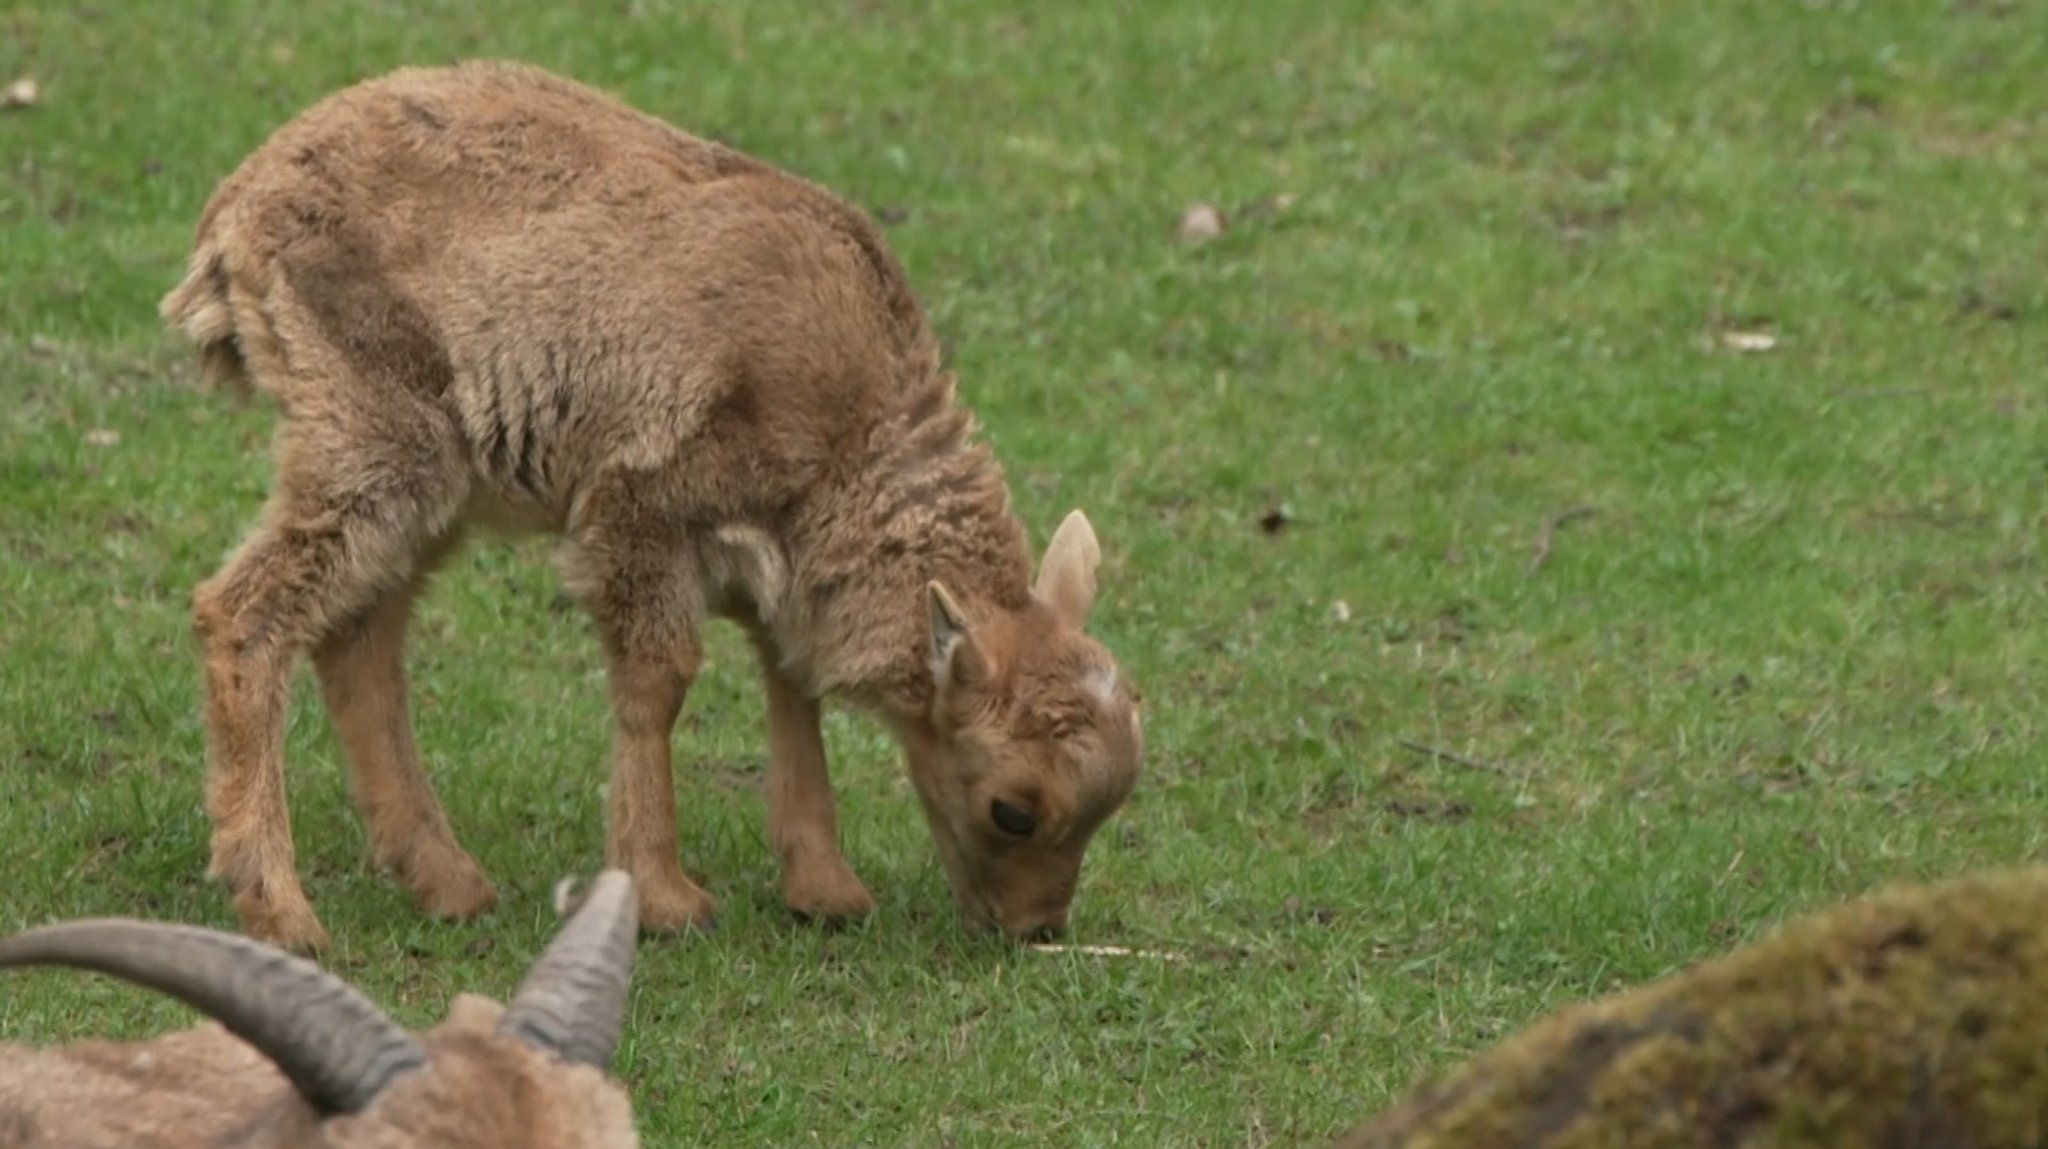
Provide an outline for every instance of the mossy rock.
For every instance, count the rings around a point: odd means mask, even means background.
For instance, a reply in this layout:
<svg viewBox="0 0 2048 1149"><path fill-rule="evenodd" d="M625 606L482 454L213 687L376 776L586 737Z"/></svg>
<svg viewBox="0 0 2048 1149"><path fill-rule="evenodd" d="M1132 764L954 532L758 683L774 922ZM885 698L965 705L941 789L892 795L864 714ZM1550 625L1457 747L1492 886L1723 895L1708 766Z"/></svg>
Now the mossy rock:
<svg viewBox="0 0 2048 1149"><path fill-rule="evenodd" d="M1794 921L1749 947L1616 996L1564 1009L1415 1090L1399 1104L1344 1136L1333 1149L2018 1149L2048 1146L2048 866L1986 873L1932 885L1894 887Z"/></svg>

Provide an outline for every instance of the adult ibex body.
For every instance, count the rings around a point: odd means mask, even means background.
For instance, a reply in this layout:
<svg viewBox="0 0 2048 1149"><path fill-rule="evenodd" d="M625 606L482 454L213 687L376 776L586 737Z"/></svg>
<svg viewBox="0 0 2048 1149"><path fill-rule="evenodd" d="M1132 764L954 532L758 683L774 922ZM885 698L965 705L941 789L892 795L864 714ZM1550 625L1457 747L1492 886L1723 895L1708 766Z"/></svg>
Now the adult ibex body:
<svg viewBox="0 0 2048 1149"><path fill-rule="evenodd" d="M474 523L559 533L566 581L594 619L606 654L615 717L607 853L638 882L643 927L664 931L709 923L715 903L680 868L668 741L700 659L699 624L713 614L740 622L758 647L768 721L768 827L788 905L805 916L858 917L874 904L841 855L819 726L820 700L838 695L880 714L897 737L963 915L1025 937L1063 927L1090 836L1128 798L1143 756L1135 699L1109 652L1084 633L1100 551L1086 517L1069 514L1034 571L1001 471L963 406L904 273L867 217L830 192L547 73L519 65L474 63L391 74L333 94L282 127L221 184L202 213L187 276L162 302L165 317L199 343L209 374L272 394L282 406L272 495L258 527L194 598L194 627L203 648L213 860L249 933L295 948L322 946L326 935L297 881L281 775L283 713L292 662L310 649L378 861L398 873L427 911L462 917L491 904L491 886L458 842L420 766L407 714L401 644L412 602L429 574Z"/></svg>
<svg viewBox="0 0 2048 1149"><path fill-rule="evenodd" d="M417 1036L399 1027L354 989L315 965L250 939L195 927L119 919L80 921L33 929L0 941L0 966L63 965L103 972L170 994L215 1019L196 1028L135 1042L87 1040L44 1048L0 1044L0 1146L126 1149L632 1149L638 1144L628 1096L608 1072L621 1029L636 937L635 900L627 874L604 873L504 1009L480 996L458 996L445 1022Z"/></svg>

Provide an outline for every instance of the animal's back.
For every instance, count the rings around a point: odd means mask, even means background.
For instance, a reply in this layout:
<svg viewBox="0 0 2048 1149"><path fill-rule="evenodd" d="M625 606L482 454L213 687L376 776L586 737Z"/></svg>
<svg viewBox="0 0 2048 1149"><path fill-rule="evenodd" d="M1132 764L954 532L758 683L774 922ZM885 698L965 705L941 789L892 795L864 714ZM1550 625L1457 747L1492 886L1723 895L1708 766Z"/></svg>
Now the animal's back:
<svg viewBox="0 0 2048 1149"><path fill-rule="evenodd" d="M281 1132L278 1122L310 1124L310 1112L292 1094L288 1083L266 1059L215 1023L137 1043L86 1040L47 1049L0 1043L0 1149L62 1146L66 1149L118 1149L148 1144L168 1148L233 1144L236 1131L264 1126L271 1132Z"/></svg>
<svg viewBox="0 0 2048 1149"><path fill-rule="evenodd" d="M189 277L165 302L165 312L221 358L224 340L252 379L296 410L318 412L343 376L437 403L458 422L478 468L507 498L562 510L579 482L608 463L655 469L678 459L708 478L699 493L708 514L748 514L743 502L786 502L849 452L883 409L936 373L936 348L903 274L867 218L835 195L719 144L698 138L571 81L523 65L475 63L399 71L331 95L280 128L222 184L202 216Z"/></svg>

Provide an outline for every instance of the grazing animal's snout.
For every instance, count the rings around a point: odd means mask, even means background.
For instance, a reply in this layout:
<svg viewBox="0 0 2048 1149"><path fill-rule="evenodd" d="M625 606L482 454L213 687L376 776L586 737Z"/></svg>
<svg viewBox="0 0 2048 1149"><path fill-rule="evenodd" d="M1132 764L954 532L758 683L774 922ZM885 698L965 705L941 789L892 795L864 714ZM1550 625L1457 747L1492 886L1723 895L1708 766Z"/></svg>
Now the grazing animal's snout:
<svg viewBox="0 0 2048 1149"><path fill-rule="evenodd" d="M1021 936L1024 941L1034 944L1041 944L1055 941L1065 933L1065 924L1063 920L1056 923L1050 922L1029 928Z"/></svg>
<svg viewBox="0 0 2048 1149"><path fill-rule="evenodd" d="M1049 887L1007 905L998 897L990 902L989 921L994 929L1010 940L1026 944L1046 943L1057 940L1066 934L1074 891L1071 882L1054 881Z"/></svg>
<svg viewBox="0 0 2048 1149"><path fill-rule="evenodd" d="M1056 941L1064 937L1068 930L1069 911L1065 905L1052 909L1041 909L1008 914L995 902L986 902L977 907L963 907L965 917L974 925L989 934L999 936L1008 941L1025 944L1040 944Z"/></svg>

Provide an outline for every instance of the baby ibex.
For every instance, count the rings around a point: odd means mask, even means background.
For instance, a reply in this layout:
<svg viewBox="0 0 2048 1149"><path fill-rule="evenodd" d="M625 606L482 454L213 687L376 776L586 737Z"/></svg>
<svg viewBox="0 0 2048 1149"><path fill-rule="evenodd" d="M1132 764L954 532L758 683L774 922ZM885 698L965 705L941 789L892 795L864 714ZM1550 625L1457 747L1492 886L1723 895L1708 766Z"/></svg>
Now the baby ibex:
<svg viewBox="0 0 2048 1149"><path fill-rule="evenodd" d="M176 997L215 1021L139 1043L89 1040L47 1048L0 1045L0 1145L111 1149L241 1146L250 1149L634 1149L637 1140L627 1093L608 1073L622 1025L636 938L636 899L627 874L603 873L504 1009L482 996L458 995L445 1022L415 1037L347 984L311 963L244 937L189 926L118 919L82 921L39 927L0 941L0 966L63 965L106 973Z"/></svg>
<svg viewBox="0 0 2048 1149"><path fill-rule="evenodd" d="M225 880L246 931L290 948L320 948L327 938L297 880L280 764L287 683L296 654L309 649L379 864L395 871L428 913L467 917L492 904L492 887L458 842L420 764L408 718L401 638L420 587L472 524L559 534L565 581L593 617L606 654L614 716L607 857L636 878L643 927L656 932L710 924L715 904L680 868L669 744L711 614L738 621L757 647L766 698L768 829L788 905L804 917L857 918L874 902L842 857L819 725L820 699L839 696L880 714L898 738L962 915L1024 938L1063 929L1087 844L1133 789L1143 752L1135 695L1108 651L1084 633L1100 552L1088 519L1074 511L1053 535L1035 572L1000 469L964 406L903 270L867 217L831 192L525 65L470 63L444 69L399 71L326 97L280 129L222 183L203 210L186 278L162 301L163 316L198 343L209 376L262 390L281 402L274 486L259 527L194 595L194 629L203 648L213 874Z"/></svg>

